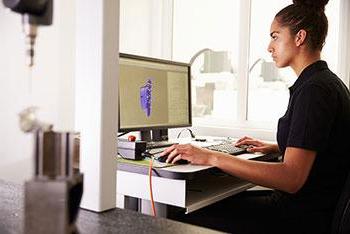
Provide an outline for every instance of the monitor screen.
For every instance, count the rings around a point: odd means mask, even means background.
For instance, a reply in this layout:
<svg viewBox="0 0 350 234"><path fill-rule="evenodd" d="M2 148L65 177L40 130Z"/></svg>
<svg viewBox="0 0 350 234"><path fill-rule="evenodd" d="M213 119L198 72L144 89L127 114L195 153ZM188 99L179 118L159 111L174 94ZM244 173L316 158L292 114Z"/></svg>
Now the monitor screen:
<svg viewBox="0 0 350 234"><path fill-rule="evenodd" d="M190 64L180 63L126 54L120 54L119 99L119 132L149 130L191 126Z"/></svg>

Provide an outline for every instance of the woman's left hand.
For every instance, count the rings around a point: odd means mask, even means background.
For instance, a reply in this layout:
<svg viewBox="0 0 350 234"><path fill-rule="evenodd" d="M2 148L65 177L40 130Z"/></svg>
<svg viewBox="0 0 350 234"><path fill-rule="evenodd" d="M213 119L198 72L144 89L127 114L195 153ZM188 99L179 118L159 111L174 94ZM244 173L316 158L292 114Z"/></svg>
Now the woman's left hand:
<svg viewBox="0 0 350 234"><path fill-rule="evenodd" d="M212 153L213 152L207 149L201 148L200 148L190 144L177 144L171 146L164 150L161 154L161 156L168 155L166 162L169 163L174 163L181 159L189 161L192 164L207 165L211 165Z"/></svg>

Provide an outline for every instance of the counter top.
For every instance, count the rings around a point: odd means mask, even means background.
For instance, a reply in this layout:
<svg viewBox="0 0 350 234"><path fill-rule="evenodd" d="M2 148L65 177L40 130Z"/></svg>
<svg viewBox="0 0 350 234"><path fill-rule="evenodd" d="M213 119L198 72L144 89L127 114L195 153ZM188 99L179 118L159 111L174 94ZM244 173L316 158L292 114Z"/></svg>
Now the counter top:
<svg viewBox="0 0 350 234"><path fill-rule="evenodd" d="M102 233L150 233L154 234L159 233L213 233L218 233L216 231L192 225L182 223L163 218L157 218L141 214L133 211L116 208L111 210L100 213L92 212L84 209L80 209L77 221L77 226L80 234L89 233L99 234ZM21 185L11 183L0 180L0 233L2 234L23 233L23 219L24 211L23 186Z"/></svg>

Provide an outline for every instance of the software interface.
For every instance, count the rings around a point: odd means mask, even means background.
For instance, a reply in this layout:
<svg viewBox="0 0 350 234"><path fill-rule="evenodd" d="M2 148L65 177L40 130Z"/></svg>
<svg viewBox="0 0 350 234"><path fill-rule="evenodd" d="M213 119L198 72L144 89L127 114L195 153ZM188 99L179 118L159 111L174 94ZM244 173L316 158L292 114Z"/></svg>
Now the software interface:
<svg viewBox="0 0 350 234"><path fill-rule="evenodd" d="M120 130L131 129L135 130L156 127L163 127L190 126L189 77L189 69L186 64L182 65L167 64L159 61L148 61L137 58L137 59L120 57L120 69L119 88Z"/></svg>

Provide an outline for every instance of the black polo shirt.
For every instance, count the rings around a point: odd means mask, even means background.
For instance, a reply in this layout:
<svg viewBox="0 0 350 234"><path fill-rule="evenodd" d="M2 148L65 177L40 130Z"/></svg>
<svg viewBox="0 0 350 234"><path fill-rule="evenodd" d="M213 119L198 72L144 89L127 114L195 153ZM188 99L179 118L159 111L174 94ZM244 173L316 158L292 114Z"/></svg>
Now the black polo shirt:
<svg viewBox="0 0 350 234"><path fill-rule="evenodd" d="M350 97L349 90L339 78L333 73L329 69L325 61L317 61L304 69L292 87L290 87L290 98L287 110L285 114L279 121L278 126L277 139L280 150L283 154L287 147L295 147L315 151L316 157L313 165L307 180L303 187L295 194L290 194L279 191L279 200L284 201L290 205L294 206L298 214L303 210L333 210L341 189L345 181L346 176L350 168L350 155L348 147L350 140Z"/></svg>

